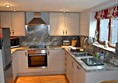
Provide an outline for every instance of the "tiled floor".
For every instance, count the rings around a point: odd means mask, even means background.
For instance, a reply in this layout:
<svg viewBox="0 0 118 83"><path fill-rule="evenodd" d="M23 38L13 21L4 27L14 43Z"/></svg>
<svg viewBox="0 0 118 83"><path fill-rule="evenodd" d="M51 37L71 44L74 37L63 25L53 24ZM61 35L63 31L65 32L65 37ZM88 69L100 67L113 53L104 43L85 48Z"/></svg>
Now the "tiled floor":
<svg viewBox="0 0 118 83"><path fill-rule="evenodd" d="M64 75L52 75L50 76L34 76L22 77L18 77L17 81L15 82L18 83L68 83Z"/></svg>

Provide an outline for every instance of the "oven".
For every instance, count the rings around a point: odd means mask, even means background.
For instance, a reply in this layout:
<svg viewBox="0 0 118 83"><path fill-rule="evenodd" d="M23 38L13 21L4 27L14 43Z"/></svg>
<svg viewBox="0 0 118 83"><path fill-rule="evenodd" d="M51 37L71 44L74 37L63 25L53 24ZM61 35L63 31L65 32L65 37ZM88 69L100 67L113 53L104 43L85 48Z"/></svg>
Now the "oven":
<svg viewBox="0 0 118 83"><path fill-rule="evenodd" d="M47 56L47 50L35 49L31 50L28 50L28 67L47 67L47 61L48 63L47 59L48 61Z"/></svg>

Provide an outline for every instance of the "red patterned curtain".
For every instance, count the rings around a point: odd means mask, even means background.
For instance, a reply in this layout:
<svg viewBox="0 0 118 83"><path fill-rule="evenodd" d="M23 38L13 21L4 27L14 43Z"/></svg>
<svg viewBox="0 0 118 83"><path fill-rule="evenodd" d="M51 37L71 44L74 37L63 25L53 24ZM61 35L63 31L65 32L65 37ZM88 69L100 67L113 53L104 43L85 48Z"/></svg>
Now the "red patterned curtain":
<svg viewBox="0 0 118 83"><path fill-rule="evenodd" d="M98 19L102 19L113 18L117 18L118 16L118 6L115 7L103 10L96 12L95 18Z"/></svg>

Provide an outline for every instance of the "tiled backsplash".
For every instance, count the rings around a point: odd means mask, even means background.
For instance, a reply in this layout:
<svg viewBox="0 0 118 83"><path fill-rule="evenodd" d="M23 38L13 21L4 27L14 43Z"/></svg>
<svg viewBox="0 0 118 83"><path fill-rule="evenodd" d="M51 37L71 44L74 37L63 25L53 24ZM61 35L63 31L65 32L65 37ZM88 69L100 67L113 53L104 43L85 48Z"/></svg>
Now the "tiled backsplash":
<svg viewBox="0 0 118 83"><path fill-rule="evenodd" d="M48 34L48 38L45 34L45 36L42 36L39 38L40 37L36 38L38 37L34 38L36 37L29 39L31 37L20 37L21 46L25 46L36 45L44 45L47 44L45 45L57 46L61 46L62 45L62 41L65 40L70 40L70 43L72 39L74 39L78 40L78 43L80 39L79 36L49 36ZM36 39L37 39L37 41L32 41ZM45 37L47 37L47 41L46 38Z"/></svg>
<svg viewBox="0 0 118 83"><path fill-rule="evenodd" d="M21 46L26 46L37 45L35 46L39 45L37 46L44 45L48 45L57 46L61 46L62 44L62 40L70 40L71 41L73 39L80 40L79 36L50 36L48 32L48 27L46 26L33 26L31 27L27 27L26 30L26 36L24 37L20 37L20 40Z"/></svg>

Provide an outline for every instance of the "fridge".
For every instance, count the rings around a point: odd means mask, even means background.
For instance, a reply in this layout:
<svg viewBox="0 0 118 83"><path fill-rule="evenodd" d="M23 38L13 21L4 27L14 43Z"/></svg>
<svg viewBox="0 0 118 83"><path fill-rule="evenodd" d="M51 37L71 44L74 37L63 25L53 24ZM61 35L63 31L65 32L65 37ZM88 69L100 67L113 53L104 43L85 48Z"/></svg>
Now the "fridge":
<svg viewBox="0 0 118 83"><path fill-rule="evenodd" d="M10 32L9 28L4 28L2 29L3 28L1 28L0 32L1 30L0 35L1 35L0 40L0 83L13 83L13 78L12 63L11 51L10 46Z"/></svg>

